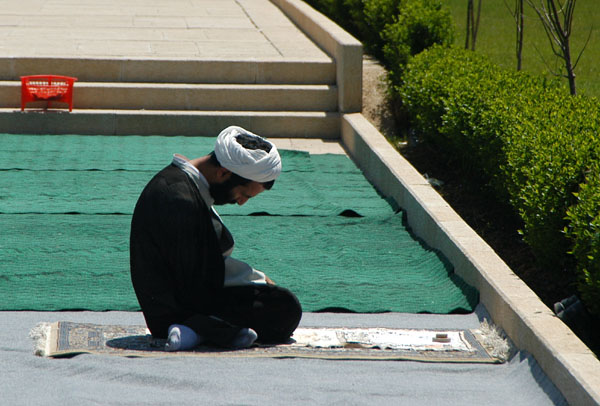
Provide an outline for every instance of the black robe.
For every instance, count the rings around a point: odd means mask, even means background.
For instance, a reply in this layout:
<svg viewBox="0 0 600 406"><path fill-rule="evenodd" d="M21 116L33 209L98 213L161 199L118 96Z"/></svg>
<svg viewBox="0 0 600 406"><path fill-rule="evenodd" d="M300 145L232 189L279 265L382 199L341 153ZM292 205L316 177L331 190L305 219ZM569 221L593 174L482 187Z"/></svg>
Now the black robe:
<svg viewBox="0 0 600 406"><path fill-rule="evenodd" d="M197 187L186 173L174 165L169 165L155 176L144 189L136 205L132 219L130 241L130 262L132 283L149 329L154 337L166 338L169 325L177 323L189 326L205 339L226 346L239 332L242 327L254 328L262 341L285 341L297 326L301 316L301 309L296 297L284 288L264 285L254 285L224 288L224 261L222 253L233 245L233 240L224 226L219 239L213 223L212 211L203 200Z"/></svg>

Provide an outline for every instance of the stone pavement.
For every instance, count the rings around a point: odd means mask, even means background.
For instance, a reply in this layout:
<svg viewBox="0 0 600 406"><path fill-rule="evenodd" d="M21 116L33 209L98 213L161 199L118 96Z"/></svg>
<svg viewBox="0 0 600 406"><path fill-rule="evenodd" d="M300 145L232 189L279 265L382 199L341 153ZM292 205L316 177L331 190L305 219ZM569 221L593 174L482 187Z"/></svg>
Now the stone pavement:
<svg viewBox="0 0 600 406"><path fill-rule="evenodd" d="M251 58L293 59L304 58L330 60L328 56L312 42L269 0L145 0L124 1L120 0L2 0L0 7L0 57L91 57L182 58L238 59Z"/></svg>
<svg viewBox="0 0 600 406"><path fill-rule="evenodd" d="M275 144L277 148L283 150L283 149L301 151L309 152L311 154L346 154L346 152L338 140L334 140L312 139L308 138L304 139L300 138L271 138L270 140Z"/></svg>

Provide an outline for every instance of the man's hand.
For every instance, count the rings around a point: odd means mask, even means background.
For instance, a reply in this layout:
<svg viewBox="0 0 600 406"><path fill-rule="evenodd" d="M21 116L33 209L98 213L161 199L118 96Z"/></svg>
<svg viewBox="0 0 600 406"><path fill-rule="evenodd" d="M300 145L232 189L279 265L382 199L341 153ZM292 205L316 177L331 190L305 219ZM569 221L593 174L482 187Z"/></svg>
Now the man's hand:
<svg viewBox="0 0 600 406"><path fill-rule="evenodd" d="M265 278L267 285L270 285L275 286L276 285L274 281L269 278L269 277L265 275Z"/></svg>

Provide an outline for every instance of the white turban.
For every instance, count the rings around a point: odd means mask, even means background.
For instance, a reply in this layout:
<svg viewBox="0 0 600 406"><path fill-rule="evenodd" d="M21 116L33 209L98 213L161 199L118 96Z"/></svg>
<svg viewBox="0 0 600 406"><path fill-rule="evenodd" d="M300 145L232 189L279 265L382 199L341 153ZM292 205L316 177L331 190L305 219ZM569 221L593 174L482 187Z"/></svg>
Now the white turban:
<svg viewBox="0 0 600 406"><path fill-rule="evenodd" d="M274 180L280 175L282 166L280 156L275 145L263 138L240 127L234 126L230 126L222 131L218 136L215 147L215 155L221 166L242 177L250 180L262 183ZM247 149L240 144L235 138L239 135L245 135L267 143L271 146L271 150L267 152L261 149Z"/></svg>

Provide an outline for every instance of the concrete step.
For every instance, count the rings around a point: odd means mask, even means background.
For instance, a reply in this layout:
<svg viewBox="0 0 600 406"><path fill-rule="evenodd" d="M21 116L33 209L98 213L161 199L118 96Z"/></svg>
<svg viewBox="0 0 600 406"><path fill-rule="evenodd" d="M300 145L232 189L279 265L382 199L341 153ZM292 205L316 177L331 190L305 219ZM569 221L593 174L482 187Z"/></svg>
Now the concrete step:
<svg viewBox="0 0 600 406"><path fill-rule="evenodd" d="M70 113L66 110L26 110L22 113L20 109L8 108L0 108L0 132L22 134L83 134L106 135L173 135L196 136L215 136L224 128L231 125L238 125L267 137L280 138L313 138L336 139L340 137L340 114L333 112L212 111L154 110L127 110L75 109Z"/></svg>
<svg viewBox="0 0 600 406"><path fill-rule="evenodd" d="M0 80L11 81L20 80L20 76L40 74L52 74L77 77L80 82L132 82L155 83L220 83L253 84L336 84L336 65L332 59L312 59L283 60L279 59L225 60L193 59L110 58L28 57L0 57Z"/></svg>
<svg viewBox="0 0 600 406"><path fill-rule="evenodd" d="M75 82L72 102L75 108L88 109L206 110L271 111L337 111L337 87L330 85L270 85L196 84L130 83L87 82ZM20 81L0 81L0 107L20 107L20 97L21 85ZM46 107L46 102L28 104L27 107Z"/></svg>

